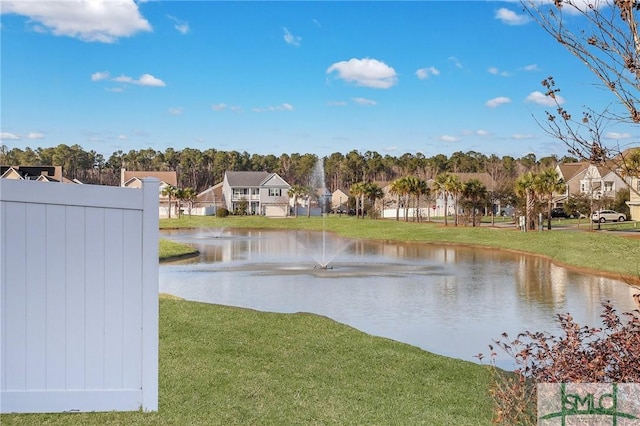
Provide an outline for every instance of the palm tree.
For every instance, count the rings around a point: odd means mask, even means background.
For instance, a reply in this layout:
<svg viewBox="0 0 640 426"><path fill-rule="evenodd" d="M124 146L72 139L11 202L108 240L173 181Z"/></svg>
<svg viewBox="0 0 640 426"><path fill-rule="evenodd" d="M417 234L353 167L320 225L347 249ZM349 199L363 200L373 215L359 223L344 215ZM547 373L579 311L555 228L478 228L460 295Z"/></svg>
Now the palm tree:
<svg viewBox="0 0 640 426"><path fill-rule="evenodd" d="M414 189L414 193L416 197L416 206L418 210L418 220L419 222L421 217L420 212L420 199L423 195L428 198L430 194L431 190L427 182L421 179L417 179L417 181ZM427 205L427 210L429 207Z"/></svg>
<svg viewBox="0 0 640 426"><path fill-rule="evenodd" d="M441 194L443 198L444 208L444 222L445 226L448 226L448 198L449 194L448 183L452 174L446 172L438 175L436 177L433 184L433 188L437 194Z"/></svg>
<svg viewBox="0 0 640 426"><path fill-rule="evenodd" d="M180 193L182 201L186 201L188 204L188 213L191 218L191 211L193 207L193 203L197 196L196 192L193 188L189 187L183 189Z"/></svg>
<svg viewBox="0 0 640 426"><path fill-rule="evenodd" d="M288 193L289 197L293 197L293 201L294 215L296 219L298 216L298 198L301 196L305 195L307 191L305 187L301 185L295 184L289 188Z"/></svg>
<svg viewBox="0 0 640 426"><path fill-rule="evenodd" d="M379 199L383 198L384 194L381 188L377 184L373 183L368 183L364 186L366 186L365 190L365 194L368 199L371 200L372 205L375 206L375 203L377 199ZM375 217L375 215L371 217Z"/></svg>
<svg viewBox="0 0 640 426"><path fill-rule="evenodd" d="M548 169L535 176L534 183L534 187L536 191L547 204L547 229L551 230L551 211L553 207L553 201L554 193L562 192L565 190L566 184L555 169Z"/></svg>
<svg viewBox="0 0 640 426"><path fill-rule="evenodd" d="M416 220L420 221L419 216L419 203L421 195L426 194L429 190L428 186L426 181L420 179L414 176L410 176L406 178L407 194L408 192L409 197L413 196L415 201L414 206L414 211L416 212L414 215L414 221Z"/></svg>
<svg viewBox="0 0 640 426"><path fill-rule="evenodd" d="M171 216L172 198L176 193L177 189L175 186L171 185L167 185L162 189L161 194L163 196L168 197L168 217L170 220Z"/></svg>
<svg viewBox="0 0 640 426"><path fill-rule="evenodd" d="M355 205L356 213L356 218L360 217L360 210L362 210L362 218L364 218L364 196L366 192L366 182L358 182L353 184L352 184L349 190L354 197L356 201Z"/></svg>
<svg viewBox="0 0 640 426"><path fill-rule="evenodd" d="M487 188L477 179L471 179L464 184L463 195L465 198L471 201L472 217L472 226L476 227L476 211L479 206L479 202L487 197Z"/></svg>
<svg viewBox="0 0 640 426"><path fill-rule="evenodd" d="M396 221L399 221L400 199L401 195L403 195L405 191L405 185L406 181L405 178L399 178L391 182L390 187L390 193L396 197Z"/></svg>
<svg viewBox="0 0 640 426"><path fill-rule="evenodd" d="M531 171L519 177L515 184L515 191L517 195L525 198L525 231L528 229L535 229L530 226L530 221L533 218L535 198L535 176Z"/></svg>
<svg viewBox="0 0 640 426"><path fill-rule="evenodd" d="M459 220L458 222L459 217L458 212L458 205L459 197L462 192L463 188L463 184L460 179L457 175L450 174L448 179L445 185L448 191L454 198L454 205L455 213L454 211L455 226L458 226Z"/></svg>

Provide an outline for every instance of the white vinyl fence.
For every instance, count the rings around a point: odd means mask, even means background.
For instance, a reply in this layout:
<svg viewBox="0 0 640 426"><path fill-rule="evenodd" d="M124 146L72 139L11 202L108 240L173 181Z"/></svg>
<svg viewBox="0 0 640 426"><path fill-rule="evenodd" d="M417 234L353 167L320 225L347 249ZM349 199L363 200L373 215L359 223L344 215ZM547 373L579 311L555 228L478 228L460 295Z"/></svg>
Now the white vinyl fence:
<svg viewBox="0 0 640 426"><path fill-rule="evenodd" d="M158 201L159 181L146 178L142 189L0 179L0 412L127 411L133 410L158 411Z"/></svg>

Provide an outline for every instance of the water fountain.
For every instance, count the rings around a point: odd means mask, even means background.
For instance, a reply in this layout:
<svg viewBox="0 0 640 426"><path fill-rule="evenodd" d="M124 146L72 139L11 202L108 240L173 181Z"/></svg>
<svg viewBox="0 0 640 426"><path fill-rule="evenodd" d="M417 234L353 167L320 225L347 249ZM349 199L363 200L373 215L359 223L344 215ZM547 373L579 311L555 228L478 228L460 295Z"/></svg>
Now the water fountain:
<svg viewBox="0 0 640 426"><path fill-rule="evenodd" d="M326 232L326 215L328 211L327 205L331 198L331 194L326 187L324 165L324 157L318 157L315 164L311 179L311 186L316 192L318 199L318 203L320 207L320 213L323 220L322 239L322 245L321 258L315 260L319 263L313 267L316 269L332 269L334 268L329 266L329 261L333 259L337 254L336 252L331 259L327 259Z"/></svg>

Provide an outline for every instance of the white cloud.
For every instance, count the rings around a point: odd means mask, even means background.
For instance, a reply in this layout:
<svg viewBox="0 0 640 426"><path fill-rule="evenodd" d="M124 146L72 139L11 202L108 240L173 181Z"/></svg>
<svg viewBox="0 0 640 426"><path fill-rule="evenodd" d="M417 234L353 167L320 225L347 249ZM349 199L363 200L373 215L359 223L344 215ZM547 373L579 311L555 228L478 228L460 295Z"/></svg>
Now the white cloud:
<svg viewBox="0 0 640 426"><path fill-rule="evenodd" d="M122 134L117 136L118 140L128 140L128 137L125 135Z"/></svg>
<svg viewBox="0 0 640 426"><path fill-rule="evenodd" d="M183 109L182 107L171 107L170 109L169 107L168 113L175 116L182 115L184 110Z"/></svg>
<svg viewBox="0 0 640 426"><path fill-rule="evenodd" d="M535 135L531 134L518 134L518 133L512 135L511 138L517 140L521 140L534 139L535 137Z"/></svg>
<svg viewBox="0 0 640 426"><path fill-rule="evenodd" d="M510 75L511 74L505 71L500 71L498 68L494 67L490 67L488 70L489 73L495 75L503 76L506 77Z"/></svg>
<svg viewBox="0 0 640 426"><path fill-rule="evenodd" d="M426 79L431 75L436 76L440 74L440 71L436 68L432 66L433 67L429 67L418 69L415 74L418 78L422 80Z"/></svg>
<svg viewBox="0 0 640 426"><path fill-rule="evenodd" d="M284 39L288 45L289 44L298 47L300 46L302 38L298 36L296 36L289 32L288 28L283 28L284 32Z"/></svg>
<svg viewBox="0 0 640 426"><path fill-rule="evenodd" d="M169 15L166 16L175 23L174 28L183 35L189 33L190 29L188 22L179 19L173 16Z"/></svg>
<svg viewBox="0 0 640 426"><path fill-rule="evenodd" d="M521 15L516 13L511 10L505 8L501 8L496 11L495 18L499 20L503 23L507 25L511 25L513 26L526 24L530 19L529 17L523 14Z"/></svg>
<svg viewBox="0 0 640 426"><path fill-rule="evenodd" d="M234 112L242 112L242 108L239 106L232 105L228 105L225 103L217 103L219 104L214 104L210 107L215 111L218 112L228 110ZM268 110L268 108L263 110Z"/></svg>
<svg viewBox="0 0 640 426"><path fill-rule="evenodd" d="M356 98L352 98L352 101L360 105L369 106L373 106L377 104L377 102L376 101L360 97L354 97Z"/></svg>
<svg viewBox="0 0 640 426"><path fill-rule="evenodd" d="M456 68L458 68L462 69L463 67L462 63L459 60L459 59L453 56L449 57L448 60L452 62Z"/></svg>
<svg viewBox="0 0 640 426"><path fill-rule="evenodd" d="M539 68L537 64L529 64L531 65L527 65L522 68L525 71L539 71Z"/></svg>
<svg viewBox="0 0 640 426"><path fill-rule="evenodd" d="M31 132L26 135L27 139L42 139L44 138L44 134L39 132Z"/></svg>
<svg viewBox="0 0 640 426"><path fill-rule="evenodd" d="M119 87L113 87L115 88L110 88L106 89L107 91L117 93L122 93L124 91L123 88Z"/></svg>
<svg viewBox="0 0 640 426"><path fill-rule="evenodd" d="M502 105L506 104L511 103L511 99L510 98L501 96L502 97L498 97L488 100L484 105L490 108L496 108Z"/></svg>
<svg viewBox="0 0 640 426"><path fill-rule="evenodd" d="M291 104L285 103L283 103L283 104L275 106L271 106L264 108L253 108L252 111L257 113L266 112L286 111L290 111L294 110L294 108Z"/></svg>
<svg viewBox="0 0 640 426"><path fill-rule="evenodd" d="M386 89L391 87L397 83L397 76L395 70L384 63L375 59L366 58L360 59L353 58L348 61L335 62L325 71L329 74L335 71L338 73L338 77L348 82L361 86L373 88Z"/></svg>
<svg viewBox="0 0 640 426"><path fill-rule="evenodd" d="M91 80L94 81L98 81L107 79L111 76L110 75L108 71L103 71L105 72L96 72L91 75Z"/></svg>
<svg viewBox="0 0 640 426"><path fill-rule="evenodd" d="M438 138L440 141L449 142L456 142L460 140L461 139L455 136L445 135L443 135Z"/></svg>
<svg viewBox="0 0 640 426"><path fill-rule="evenodd" d="M19 140L21 139L20 136L12 133L6 132L1 132L0 135L0 139L3 140Z"/></svg>
<svg viewBox="0 0 640 426"><path fill-rule="evenodd" d="M152 31L152 27L146 19L142 17L134 0L122 0L118 1L108 0L47 1L6 1L2 0L2 13L16 14L28 17L33 29L38 32L49 32L57 36L67 36L90 42L114 43L121 37L129 37L141 31Z"/></svg>
<svg viewBox="0 0 640 426"><path fill-rule="evenodd" d="M318 28L322 28L322 26L320 22L316 19L312 19L312 21Z"/></svg>
<svg viewBox="0 0 640 426"><path fill-rule="evenodd" d="M607 139L612 139L616 140L623 139L629 139L633 136L629 133L607 132L604 136Z"/></svg>
<svg viewBox="0 0 640 426"><path fill-rule="evenodd" d="M526 96L525 102L537 104L539 105L551 107L556 105L555 101L557 101L558 104L561 105L565 102L564 98L556 94L555 96L555 100L550 97L545 95L539 91L535 91Z"/></svg>
<svg viewBox="0 0 640 426"><path fill-rule="evenodd" d="M161 80L149 74L145 74L140 77L140 78L137 83L138 84L144 86L145 86L163 87L167 85Z"/></svg>
<svg viewBox="0 0 640 426"><path fill-rule="evenodd" d="M347 102L341 101L330 101L326 104L329 106L346 106L347 104Z"/></svg>
<svg viewBox="0 0 640 426"><path fill-rule="evenodd" d="M143 86L163 87L167 85L161 80L157 78L150 74L144 74L137 80L132 78L128 76L122 75L113 79L113 81L128 84L133 84Z"/></svg>
<svg viewBox="0 0 640 426"><path fill-rule="evenodd" d="M491 135L490 132L487 131L482 129L477 129L475 133L479 136L486 137Z"/></svg>

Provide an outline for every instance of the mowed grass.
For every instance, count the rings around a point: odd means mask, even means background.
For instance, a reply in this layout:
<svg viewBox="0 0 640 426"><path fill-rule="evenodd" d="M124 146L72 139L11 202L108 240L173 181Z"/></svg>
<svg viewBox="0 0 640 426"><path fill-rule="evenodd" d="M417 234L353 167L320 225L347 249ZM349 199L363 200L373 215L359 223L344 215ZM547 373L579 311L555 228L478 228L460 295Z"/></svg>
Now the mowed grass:
<svg viewBox="0 0 640 426"><path fill-rule="evenodd" d="M159 241L159 261L167 260L167 259L180 257L197 254L198 250L188 245L169 240L163 239L161 238Z"/></svg>
<svg viewBox="0 0 640 426"><path fill-rule="evenodd" d="M490 375L488 367L436 355L387 339L371 336L321 316L306 314L278 314L164 298L160 299L160 367L158 412L45 414L2 415L0 421L4 425L84 425L107 424L130 425L481 425L491 425L491 404L488 394Z"/></svg>
<svg viewBox="0 0 640 426"><path fill-rule="evenodd" d="M220 218L210 217L185 217L178 219L160 220L160 228L222 228L291 229L322 231L326 230L348 238L441 244L475 245L481 249L496 249L518 251L547 257L560 264L629 279L640 277L640 229L634 228L634 223L627 222L624 234L613 224L606 224L605 230L589 232L589 225L584 221L580 229L574 228L521 232L513 226L493 227L485 225L477 227L465 226L453 226L452 221L446 228L442 223L426 222L409 222L390 220L356 219L355 217L331 215L327 217L272 219L259 216L248 216ZM552 226L557 227L564 226L563 222L553 221Z"/></svg>

